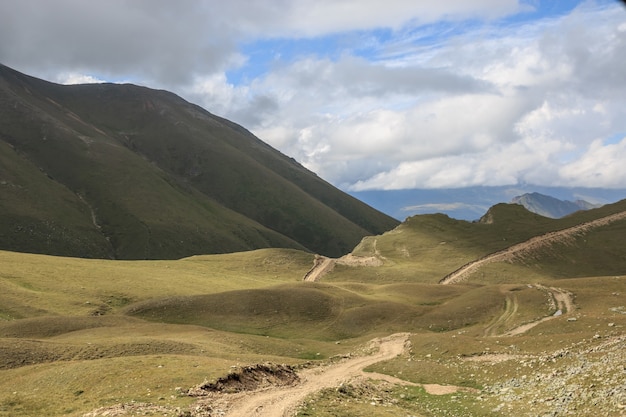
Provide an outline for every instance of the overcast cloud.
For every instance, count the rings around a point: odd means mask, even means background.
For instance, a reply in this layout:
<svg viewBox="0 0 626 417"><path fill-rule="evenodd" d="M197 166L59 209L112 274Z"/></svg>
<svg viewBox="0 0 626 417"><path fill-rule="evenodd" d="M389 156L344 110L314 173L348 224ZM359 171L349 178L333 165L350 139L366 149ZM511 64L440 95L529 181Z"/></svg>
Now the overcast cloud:
<svg viewBox="0 0 626 417"><path fill-rule="evenodd" d="M345 190L463 187L477 185L512 185L520 183L555 186L626 187L626 41L626 8L616 1L482 0L452 1L385 0L283 0L251 2L243 0L178 2L149 0L88 2L81 0L0 0L0 62L26 73L63 83L110 81L127 82L169 89L215 113L241 123L265 141ZM557 9L560 3L575 4L574 8Z"/></svg>

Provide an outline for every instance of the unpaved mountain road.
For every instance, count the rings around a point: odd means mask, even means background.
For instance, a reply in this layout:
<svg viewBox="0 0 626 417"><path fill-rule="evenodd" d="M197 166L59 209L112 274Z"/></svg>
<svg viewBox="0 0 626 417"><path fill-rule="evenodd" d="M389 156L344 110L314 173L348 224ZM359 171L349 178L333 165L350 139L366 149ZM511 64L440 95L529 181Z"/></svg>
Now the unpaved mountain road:
<svg viewBox="0 0 626 417"><path fill-rule="evenodd" d="M572 313L575 309L572 297L572 294L562 289L553 287L548 288L540 285L535 286L550 293L553 298L556 305L558 314L551 315L529 323L517 327L505 333L504 336L510 336L519 335L524 333L538 325L544 322L566 314Z"/></svg>
<svg viewBox="0 0 626 417"><path fill-rule="evenodd" d="M335 259L317 255L314 260L314 265L310 271L308 271L303 280L307 282L314 282L320 279L324 275L331 271L334 268L336 261Z"/></svg>
<svg viewBox="0 0 626 417"><path fill-rule="evenodd" d="M440 284L454 284L466 280L470 275L481 267L489 263L496 262L506 261L529 252L538 250L557 242L565 242L574 238L575 235L584 233L595 228L607 225L618 220L622 220L626 218L626 211L624 211L575 226L557 231L549 232L544 234L485 256L479 259L466 264L455 271L449 274L439 281Z"/></svg>
<svg viewBox="0 0 626 417"><path fill-rule="evenodd" d="M355 267L366 267L364 266L375 267L383 265L383 260L381 256L377 254L373 256L366 257L360 256L355 256L351 254L348 254L336 259L318 255L316 255L314 259L314 265L304 276L303 281L309 282L313 282L317 281L327 274L331 272L337 264Z"/></svg>
<svg viewBox="0 0 626 417"><path fill-rule="evenodd" d="M379 362L392 359L404 352L408 343L409 333L398 333L387 337L375 339L371 342L371 348L376 351L370 355L347 359L341 362L323 367L305 370L299 374L301 380L299 384L289 387L271 388L257 392L247 393L234 401L230 401L231 405L224 416L248 416L279 417L292 416L295 412L298 405L309 395L326 388L339 386L341 383L364 374L363 369L368 366ZM393 379L397 383L402 381Z"/></svg>

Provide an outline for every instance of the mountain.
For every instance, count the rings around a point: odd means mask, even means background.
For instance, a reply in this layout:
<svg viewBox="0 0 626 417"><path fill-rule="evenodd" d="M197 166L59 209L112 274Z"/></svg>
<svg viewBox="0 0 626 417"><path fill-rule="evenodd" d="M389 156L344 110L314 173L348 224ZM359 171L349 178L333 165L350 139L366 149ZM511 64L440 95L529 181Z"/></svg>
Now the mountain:
<svg viewBox="0 0 626 417"><path fill-rule="evenodd" d="M519 204L523 206L528 210L534 213L551 218L561 218L577 211L600 207L600 205L596 205L583 200L570 201L566 200L565 201L549 196L534 192L535 193L527 193L513 198L511 203L515 204Z"/></svg>
<svg viewBox="0 0 626 417"><path fill-rule="evenodd" d="M394 268L393 279L419 280L423 282L437 282L446 275L476 260L481 261L493 254L501 254L508 248L527 242L529 248L498 260L499 266L478 267L474 270L472 281L489 282L502 282L505 276L515 282L521 279L529 279L535 273L552 279L622 275L626 269L625 237L626 233L626 199L597 208L576 212L558 219L549 218L529 211L520 205L501 203L491 207L479 221L470 222L451 218L443 214L430 214L411 216L395 229L380 236L366 237L351 253L356 256L377 257L386 260L389 268ZM358 278L365 280L366 273L360 270ZM570 234L563 234L564 230L571 230ZM377 269L375 274L381 274L381 270Z"/></svg>
<svg viewBox="0 0 626 417"><path fill-rule="evenodd" d="M610 204L626 198L626 189L591 188L579 187L549 187L532 184L514 184L505 186L478 186L459 188L431 189L382 190L350 191L351 195L382 211L399 220L403 220L410 216L423 214L442 213L457 219L473 221L483 216L490 207L497 204L510 202L513 197L528 193L537 192L563 200L583 200L596 204Z"/></svg>
<svg viewBox="0 0 626 417"><path fill-rule="evenodd" d="M244 128L186 101L172 93L129 84L60 85L37 79L0 65L0 249L83 257L127 259L174 259L195 254L232 252L267 247L280 247L304 249L331 256L347 253L366 235L378 234L397 226L397 221L335 188L293 160L267 145Z"/></svg>

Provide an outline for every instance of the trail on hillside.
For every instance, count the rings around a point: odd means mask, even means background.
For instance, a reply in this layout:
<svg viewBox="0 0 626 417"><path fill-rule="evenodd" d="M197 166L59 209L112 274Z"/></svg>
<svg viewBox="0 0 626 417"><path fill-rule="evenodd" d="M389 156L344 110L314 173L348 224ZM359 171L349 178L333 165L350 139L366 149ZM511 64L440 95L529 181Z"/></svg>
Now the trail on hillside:
<svg viewBox="0 0 626 417"><path fill-rule="evenodd" d="M320 280L325 275L329 273L334 269L335 265L344 265L352 267L375 267L383 265L383 260L377 250L375 250L375 255L366 257L362 256L356 256L351 253L348 254L336 259L319 255L315 255L313 267L307 272L303 278L304 281L313 282ZM376 241L374 241L374 249L376 246Z"/></svg>
<svg viewBox="0 0 626 417"><path fill-rule="evenodd" d="M575 306L573 302L572 294L562 289L553 287L548 288L540 285L535 285L540 289L544 290L551 294L555 303L557 310L553 315L547 316L537 320L517 327L505 333L504 336L512 336L522 334L528 331L538 325L544 322L555 318L564 315L571 313L575 310Z"/></svg>
<svg viewBox="0 0 626 417"><path fill-rule="evenodd" d="M336 260L332 258L316 255L312 269L307 272L304 277L303 280L307 282L314 282L320 279L324 275L325 275L334 269L335 264Z"/></svg>
<svg viewBox="0 0 626 417"><path fill-rule="evenodd" d="M522 255L545 247L557 242L565 242L572 239L578 234L582 234L592 229L610 224L611 223L626 218L626 211L624 211L575 226L557 231L549 232L539 236L534 237L524 242L519 243L502 250L498 251L466 264L460 268L444 277L439 283L444 285L457 283L466 280L470 275L481 267L489 263L496 262L506 261Z"/></svg>
<svg viewBox="0 0 626 417"><path fill-rule="evenodd" d="M504 326L513 319L519 308L519 304L516 295L506 296L505 303L505 309L503 313L498 317L493 320L485 329L483 333L484 336L496 336L499 328Z"/></svg>
<svg viewBox="0 0 626 417"><path fill-rule="evenodd" d="M409 333L399 333L383 338L374 339L371 343L369 348L376 351L369 355L346 359L341 362L323 367L304 370L299 375L301 382L293 386L285 387L271 387L264 390L233 395L228 401L229 404L225 416L248 416L281 417L294 415L297 407L307 396L326 388L335 387L346 381L364 374L363 369L378 362L392 359L404 352L408 342ZM402 380L393 379L396 383Z"/></svg>
<svg viewBox="0 0 626 417"><path fill-rule="evenodd" d="M533 287L544 292L549 295L551 305L556 311L555 313L521 325L503 333L498 331L507 327L507 324L514 320L516 314L519 309L519 303L515 294L507 295L505 299L505 308L501 315L492 320L483 331L483 336L511 336L523 334L538 325L549 320L572 313L575 309L572 294L564 289L553 287L547 287L536 283Z"/></svg>
<svg viewBox="0 0 626 417"><path fill-rule="evenodd" d="M83 415L83 417L95 417L131 415L174 415L194 417L238 416L255 417L284 417L293 416L306 397L327 388L338 387L345 383L354 384L369 378L392 384L415 386L422 386L430 395L443 395L461 391L472 391L468 388L451 385L427 384L417 384L388 375L376 373L365 372L364 368L379 362L392 359L410 349L409 333L398 333L382 338L374 339L355 356L351 354L345 356L338 362L313 368L307 368L296 375L294 369L286 365L258 364L245 367L213 383L205 383L190 389L187 394L199 398L187 411L169 406L135 402L99 408Z"/></svg>

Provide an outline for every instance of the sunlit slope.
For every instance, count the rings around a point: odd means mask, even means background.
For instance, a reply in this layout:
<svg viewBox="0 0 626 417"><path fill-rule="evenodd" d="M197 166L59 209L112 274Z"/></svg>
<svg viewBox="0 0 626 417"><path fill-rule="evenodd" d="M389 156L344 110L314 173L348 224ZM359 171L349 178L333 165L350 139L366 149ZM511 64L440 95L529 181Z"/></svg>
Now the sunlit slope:
<svg viewBox="0 0 626 417"><path fill-rule="evenodd" d="M436 283L445 276L466 264L515 245L549 233L568 229L626 211L626 200L600 208L577 213L561 219L551 219L534 214L519 205L501 204L492 207L479 223L456 220L440 214L415 216L408 219L395 229L380 236L367 237L352 251L355 256L377 256L384 261L384 265L376 268L355 268L339 266L329 278L372 281L412 281ZM498 281L523 282L541 277L559 278L616 274L626 270L626 222L622 219L605 224L601 224L572 233L567 239L553 239L547 244L525 252L514 258L509 259L506 265L489 265L476 273L488 280L498 274ZM503 276L503 268L510 271Z"/></svg>
<svg viewBox="0 0 626 417"><path fill-rule="evenodd" d="M315 283L301 282L314 263L314 255L303 251L268 249L222 255L196 256L175 261L130 261L92 260L0 252L0 391L0 416L64 415L79 416L100 406L140 402L185 407L194 401L176 391L228 373L233 365L268 362L296 364L342 356L361 348L371 338L397 332L412 332L410 353L372 369L415 382L453 384L482 391L438 399L422 393L404 411L416 414L416 404L432 404L451 415L463 407L492 410L502 401L488 390L518 374L520 360L552 355L542 365L556 371L569 365L570 355L558 356L565 346L571 351L600 347L622 334L626 319L620 294L624 294L623 219L584 229L564 243L557 242L504 262L487 264L466 280L454 285L439 285L439 279L462 265L536 237L593 222L624 211L624 202L553 221L530 213L519 206L498 205L479 223L460 222L443 216L416 216L387 234L365 238L353 255L375 256L383 261L382 266L338 266ZM569 294L574 305L557 315L554 293ZM337 415L367 414L370 399L361 403L351 399L352 411ZM408 394L402 387L396 392L399 405ZM524 368L529 377L548 370ZM534 325L518 334L509 333L529 324ZM343 404L342 392L333 389L334 396Z"/></svg>
<svg viewBox="0 0 626 417"><path fill-rule="evenodd" d="M109 314L130 303L156 297L214 293L245 288L256 288L286 282L299 281L310 266L312 255L299 251L279 249L265 249L256 251L219 255L198 256L175 261L125 261L93 260L25 254L0 251L0 301L0 315L6 319L48 315L80 315Z"/></svg>
<svg viewBox="0 0 626 417"><path fill-rule="evenodd" d="M121 261L89 260L0 252L0 258L4 267L0 275L0 314L7 322L0 326L0 336L47 338L78 331L119 326L134 317L156 322L201 326L213 329L258 335L301 339L338 340L395 331L428 329L434 325L438 328L454 328L489 320L489 315L499 302L485 305L481 298L482 288L469 286L447 287L414 283L383 285L340 283L332 284L300 282L312 263L312 255L300 251L268 249L234 254L201 256L175 261ZM479 306L475 313L451 320L458 307Z"/></svg>

